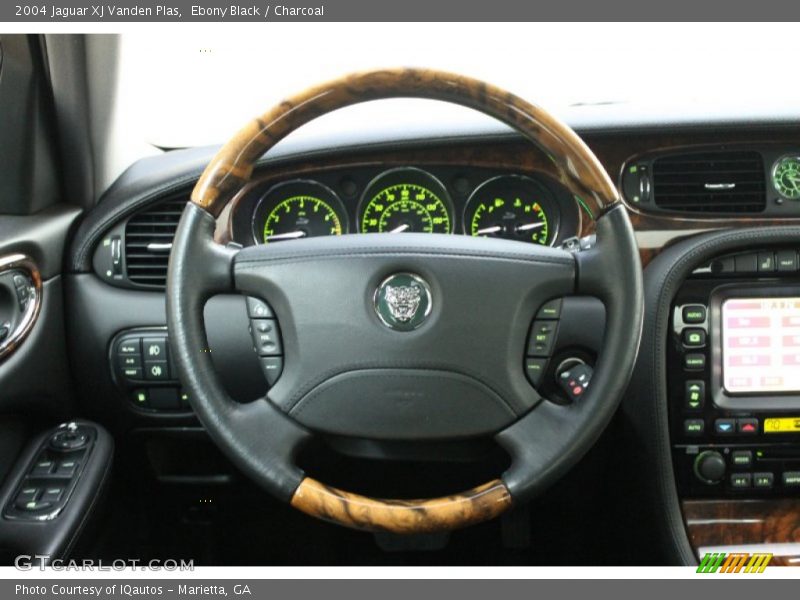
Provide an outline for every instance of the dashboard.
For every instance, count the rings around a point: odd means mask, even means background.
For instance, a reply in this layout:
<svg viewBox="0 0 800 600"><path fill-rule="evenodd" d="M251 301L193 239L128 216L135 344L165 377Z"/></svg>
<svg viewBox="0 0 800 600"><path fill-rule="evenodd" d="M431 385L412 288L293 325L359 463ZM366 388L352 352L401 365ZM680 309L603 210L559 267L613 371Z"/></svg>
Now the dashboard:
<svg viewBox="0 0 800 600"><path fill-rule="evenodd" d="M231 239L243 245L282 243L307 237L364 233L430 233L468 235L478 237L496 237L534 244L554 246L578 234L580 219L578 205L560 183L545 175L457 165L394 166L366 165L315 171L300 176L257 181L246 188L235 201L231 216Z"/></svg>

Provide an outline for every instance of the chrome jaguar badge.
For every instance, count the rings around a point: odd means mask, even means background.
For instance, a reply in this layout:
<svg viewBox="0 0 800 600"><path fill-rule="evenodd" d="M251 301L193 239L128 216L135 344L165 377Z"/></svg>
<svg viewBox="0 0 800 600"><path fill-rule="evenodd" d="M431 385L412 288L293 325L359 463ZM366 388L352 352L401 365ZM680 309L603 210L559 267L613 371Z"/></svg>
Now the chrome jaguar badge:
<svg viewBox="0 0 800 600"><path fill-rule="evenodd" d="M427 283L419 276L409 273L397 273L384 280L375 291L374 302L377 315L384 324L393 329L400 331L408 331L418 328L425 320L430 313L432 306L430 289Z"/></svg>

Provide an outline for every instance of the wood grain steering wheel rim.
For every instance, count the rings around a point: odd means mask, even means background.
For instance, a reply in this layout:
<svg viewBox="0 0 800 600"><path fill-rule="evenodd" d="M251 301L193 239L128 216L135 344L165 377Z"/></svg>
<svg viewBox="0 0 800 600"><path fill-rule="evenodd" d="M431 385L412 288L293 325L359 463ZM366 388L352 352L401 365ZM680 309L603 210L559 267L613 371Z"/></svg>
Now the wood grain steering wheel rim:
<svg viewBox="0 0 800 600"><path fill-rule="evenodd" d="M249 179L257 160L282 139L301 126L322 115L347 106L378 99L406 97L440 100L475 109L497 119L515 129L542 149L557 167L561 182L598 217L619 204L617 191L600 163L579 137L567 126L542 109L492 85L462 76L431 70L404 68L357 73L310 89L284 101L246 125L217 154L206 168L191 195L191 203L215 219ZM450 530L494 518L510 508L514 502L506 484L499 479L455 495L423 500L393 500L364 497L331 487L305 476L290 497L291 505L310 515L357 529L408 534ZM170 264L170 280L181 281L176 268ZM169 298L168 303L179 304L182 300Z"/></svg>

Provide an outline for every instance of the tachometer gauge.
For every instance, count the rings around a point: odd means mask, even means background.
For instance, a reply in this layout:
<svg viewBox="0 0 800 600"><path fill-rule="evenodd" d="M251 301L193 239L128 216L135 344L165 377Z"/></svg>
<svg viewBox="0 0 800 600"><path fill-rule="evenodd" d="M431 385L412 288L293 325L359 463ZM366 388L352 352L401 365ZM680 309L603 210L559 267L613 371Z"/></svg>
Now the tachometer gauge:
<svg viewBox="0 0 800 600"><path fill-rule="evenodd" d="M497 237L546 245L550 245L555 238L558 222L556 206L549 191L542 185L531 178L520 176L499 176L486 181L477 188L470 197L465 208L465 231L468 235L486 237Z"/></svg>
<svg viewBox="0 0 800 600"><path fill-rule="evenodd" d="M773 185L780 195L785 198L793 200L800 200L800 156L787 156L777 161L773 167L772 176Z"/></svg>
<svg viewBox="0 0 800 600"><path fill-rule="evenodd" d="M341 235L347 232L347 221L346 214L341 202L334 192L327 187L317 182L304 180L296 180L276 185L270 189L259 202L254 213L253 222L253 233L257 243L271 243L316 236Z"/></svg>
<svg viewBox="0 0 800 600"><path fill-rule="evenodd" d="M443 184L429 173L416 168L401 168L388 171L380 175L367 186L361 201L358 220L361 233L402 233L407 232L440 233L451 233L453 229L451 203L446 189Z"/></svg>

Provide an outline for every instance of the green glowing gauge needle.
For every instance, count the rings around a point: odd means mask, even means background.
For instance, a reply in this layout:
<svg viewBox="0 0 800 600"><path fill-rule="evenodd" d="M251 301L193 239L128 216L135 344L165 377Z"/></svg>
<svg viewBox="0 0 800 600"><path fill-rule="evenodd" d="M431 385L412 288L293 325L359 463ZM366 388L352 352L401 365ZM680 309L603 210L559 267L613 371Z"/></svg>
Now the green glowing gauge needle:
<svg viewBox="0 0 800 600"><path fill-rule="evenodd" d="M291 239L297 239L305 236L307 234L303 231L299 231L295 231L289 232L267 236L265 241L273 241Z"/></svg>

